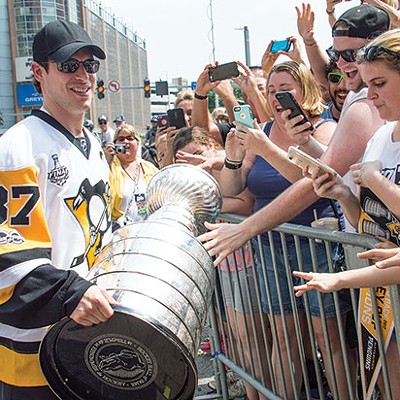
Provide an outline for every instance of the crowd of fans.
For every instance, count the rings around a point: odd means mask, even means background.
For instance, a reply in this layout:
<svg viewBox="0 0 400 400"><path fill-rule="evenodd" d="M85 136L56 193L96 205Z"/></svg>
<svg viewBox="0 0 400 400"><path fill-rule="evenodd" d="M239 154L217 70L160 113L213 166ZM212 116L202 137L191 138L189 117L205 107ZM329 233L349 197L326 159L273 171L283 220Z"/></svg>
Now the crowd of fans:
<svg viewBox="0 0 400 400"><path fill-rule="evenodd" d="M272 366L277 384L277 393L289 399L295 398L302 388L300 354L296 353L296 336L292 335L288 342L284 339L283 324L293 330L294 322L289 293L295 287L298 297L313 288L327 293L346 287L372 286L399 282L396 271L400 264L392 263L395 267L382 271L373 266L364 271L343 272L330 277L323 244L317 244L318 270L320 274L313 273L310 250L305 243L302 249L303 272L295 272L298 267L296 253L288 255L293 272L292 287L288 283L279 235L274 236L273 250L266 232L285 221L310 226L315 217L339 217L342 230L382 237L382 249L359 255L377 260L399 257L392 247L399 246L397 198L399 180L397 173L400 157L398 147L400 127L395 86L400 74L399 12L395 1L370 0L350 9L340 16L335 15L334 8L338 1L327 0L327 15L332 29L333 45L324 53L314 36L314 13L309 3L296 8L298 36L286 38L292 43L289 51L271 52L273 41L267 46L259 67L250 67L237 60L240 76L216 82L209 79L209 69L217 67L218 63L207 64L197 79L196 91L186 90L179 93L174 106L183 109L187 127L161 126L154 117L146 138L155 149L155 162L159 169L173 163L196 165L212 174L220 184L224 197L224 211L249 217L239 224L208 225L210 232L200 236L222 274L220 290L227 302L228 313L237 313L237 317L228 319L239 323L249 316L249 304L238 304L238 297L228 295L227 282L224 272L231 268L247 275L258 270L263 310L255 309L258 330L263 316L268 315L265 324L273 317L278 333L278 343L272 343ZM310 307L317 344L323 360L332 355L334 371L327 371L328 386L332 384L330 376L335 376L339 399L352 399L346 380L343 355L338 333L337 318L332 295L324 293L323 298L330 348L325 346L316 293L309 292ZM334 180L318 173L307 174L289 161L286 154L289 146L296 146L334 168L339 176ZM274 94L284 91L290 91L308 118L290 116L292 110L284 110ZM264 258L267 272L264 276L248 257L247 241L261 233L263 248L261 255L255 242L256 259ZM399 361L397 351L389 351L388 362L392 394L400 390L398 373ZM245 103L251 106L255 124L249 128L235 120L232 109ZM212 90L223 104L209 113L209 95ZM231 254L244 246L244 263L230 261ZM270 385L270 377L264 368L255 370L255 377ZM252 400L264 398L246 382L247 399ZM266 298L265 277L271 290L273 310L269 309ZM344 322L352 306L341 302L340 309ZM296 384L283 387L293 368ZM250 355L253 345L248 346L240 335L234 339L245 344L245 353ZM356 360L350 369L355 386L357 378ZM283 361L283 375L278 374L278 355ZM236 98L234 87L239 87L243 98ZM278 287L284 310L282 316L278 297ZM297 305L300 314L305 310L300 301ZM244 365L249 370L250 358L245 358ZM306 349L307 362L313 358ZM275 269L281 278L275 281ZM311 281L302 285L300 278ZM395 346L395 341L391 340L388 346Z"/></svg>

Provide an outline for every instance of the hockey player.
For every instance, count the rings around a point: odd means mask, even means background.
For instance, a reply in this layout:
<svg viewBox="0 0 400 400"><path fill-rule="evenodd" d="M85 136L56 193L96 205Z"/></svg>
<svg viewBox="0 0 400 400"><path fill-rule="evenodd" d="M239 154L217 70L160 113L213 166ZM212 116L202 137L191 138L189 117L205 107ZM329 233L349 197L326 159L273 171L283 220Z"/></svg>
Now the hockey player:
<svg viewBox="0 0 400 400"><path fill-rule="evenodd" d="M68 315L77 323L88 326L103 322L112 316L111 299L106 292L83 278L88 271L110 232L108 167L99 143L94 136L82 128L85 112L90 106L100 62L94 58L105 59L105 52L93 43L86 31L75 23L59 20L48 23L34 36L32 70L36 87L44 99L43 107L8 130L0 139L0 400L47 400L56 398L47 385L39 364L38 349L47 327Z"/></svg>

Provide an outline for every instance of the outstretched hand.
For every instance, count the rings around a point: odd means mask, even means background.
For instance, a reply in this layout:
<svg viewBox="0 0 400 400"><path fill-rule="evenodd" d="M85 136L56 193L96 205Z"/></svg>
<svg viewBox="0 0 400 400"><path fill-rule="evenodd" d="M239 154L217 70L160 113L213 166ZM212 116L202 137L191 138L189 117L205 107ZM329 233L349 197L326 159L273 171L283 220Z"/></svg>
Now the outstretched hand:
<svg viewBox="0 0 400 400"><path fill-rule="evenodd" d="M246 237L246 233L243 230L241 224L222 223L212 224L205 221L205 225L210 231L198 236L197 238L204 246L210 255L212 257L216 257L214 264L215 267L219 265L227 256L244 245L250 238Z"/></svg>
<svg viewBox="0 0 400 400"><path fill-rule="evenodd" d="M384 243L381 247L378 243L375 249L368 250L364 252L356 254L359 259L370 259L378 262L374 265L378 268L383 269L393 267L400 267L400 247L388 248L381 248L386 245Z"/></svg>
<svg viewBox="0 0 400 400"><path fill-rule="evenodd" d="M339 273L322 273L306 272L294 271L293 274L294 276L299 277L307 281L309 281L304 284L300 285L294 287L296 297L300 297L306 292L314 289L319 291L323 293L327 293L336 291L340 290L339 283Z"/></svg>

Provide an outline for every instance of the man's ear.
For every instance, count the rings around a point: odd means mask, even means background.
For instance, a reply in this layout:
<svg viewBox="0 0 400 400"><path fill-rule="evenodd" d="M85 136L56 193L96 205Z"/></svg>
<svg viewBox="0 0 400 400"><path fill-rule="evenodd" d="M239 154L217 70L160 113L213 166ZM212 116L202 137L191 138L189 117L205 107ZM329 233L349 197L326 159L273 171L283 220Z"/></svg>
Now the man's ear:
<svg viewBox="0 0 400 400"><path fill-rule="evenodd" d="M40 82L43 80L44 68L43 66L36 62L32 62L31 67L31 68L33 75L38 82Z"/></svg>

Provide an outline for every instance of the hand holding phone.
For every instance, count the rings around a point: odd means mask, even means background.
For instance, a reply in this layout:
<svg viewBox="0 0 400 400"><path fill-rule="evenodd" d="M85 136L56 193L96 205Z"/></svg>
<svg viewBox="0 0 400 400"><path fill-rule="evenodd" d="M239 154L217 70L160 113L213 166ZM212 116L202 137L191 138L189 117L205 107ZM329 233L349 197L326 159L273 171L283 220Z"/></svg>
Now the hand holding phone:
<svg viewBox="0 0 400 400"><path fill-rule="evenodd" d="M167 114L157 115L157 123L159 128L164 128L169 127L168 115Z"/></svg>
<svg viewBox="0 0 400 400"><path fill-rule="evenodd" d="M300 106L294 97L291 92L286 91L276 92L275 95L276 98L284 110L291 109L291 113L289 116L289 120L299 115L303 115L303 120L299 121L295 126L301 125L306 122L310 122L311 126L306 129L307 130L313 131L314 127L311 123L309 119Z"/></svg>
<svg viewBox="0 0 400 400"><path fill-rule="evenodd" d="M239 71L238 66L236 62L229 62L231 63L221 64L213 68L209 68L209 78L210 82L221 81L221 80L230 79L233 77L238 77L239 75Z"/></svg>
<svg viewBox="0 0 400 400"><path fill-rule="evenodd" d="M181 108L176 108L168 110L167 111L168 118L169 124L169 126L174 126L177 130L186 126L186 122L184 112L185 111Z"/></svg>
<svg viewBox="0 0 400 400"><path fill-rule="evenodd" d="M313 174L318 167L320 171L320 175L327 173L330 175L330 179L335 179L338 175L336 171L327 165L316 159L299 149L293 146L290 146L287 154L289 159L298 166L303 169L307 166L310 174Z"/></svg>
<svg viewBox="0 0 400 400"><path fill-rule="evenodd" d="M249 105L242 105L238 106L234 106L233 109L234 116L236 121L250 128L254 128L254 119L251 108ZM243 132L245 132L239 128L238 127L238 131Z"/></svg>
<svg viewBox="0 0 400 400"><path fill-rule="evenodd" d="M287 40L273 41L272 44L270 51L270 53L276 54L278 51L282 51L287 52L291 49L292 43L291 41L286 39Z"/></svg>

